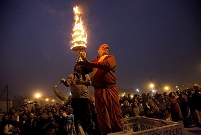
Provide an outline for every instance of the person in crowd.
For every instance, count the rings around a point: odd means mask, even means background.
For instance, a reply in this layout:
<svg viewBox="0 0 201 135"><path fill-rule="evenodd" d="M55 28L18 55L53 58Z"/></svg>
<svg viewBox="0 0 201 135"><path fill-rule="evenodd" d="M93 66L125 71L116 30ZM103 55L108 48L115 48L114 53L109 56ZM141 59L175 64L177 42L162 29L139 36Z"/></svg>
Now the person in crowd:
<svg viewBox="0 0 201 135"><path fill-rule="evenodd" d="M140 112L139 107L137 102L133 102L133 116L139 116L140 114Z"/></svg>
<svg viewBox="0 0 201 135"><path fill-rule="evenodd" d="M58 125L55 121L53 117L52 112L48 112L48 114L44 113L41 115L39 125L39 132L37 132L41 135L56 135L56 130L58 126Z"/></svg>
<svg viewBox="0 0 201 135"><path fill-rule="evenodd" d="M123 105L124 101L128 100L128 98L124 95L125 96L121 97L119 101L121 106Z"/></svg>
<svg viewBox="0 0 201 135"><path fill-rule="evenodd" d="M30 112L27 105L23 105L22 107L23 109L22 113L24 113L28 114Z"/></svg>
<svg viewBox="0 0 201 135"><path fill-rule="evenodd" d="M26 120L24 125L25 127L25 134L28 135L35 135L39 134L39 123L38 119L35 118L35 114L31 112L28 114L28 119Z"/></svg>
<svg viewBox="0 0 201 135"><path fill-rule="evenodd" d="M195 126L192 114L191 114L189 101L188 100L188 96L187 92L181 92L179 96L179 103L181 110L183 119L184 127L187 128L193 127Z"/></svg>
<svg viewBox="0 0 201 135"><path fill-rule="evenodd" d="M123 106L121 106L122 112L123 117L126 118L132 117L132 113L133 115L132 111L133 113L132 108L132 107L128 100L125 100L123 104Z"/></svg>
<svg viewBox="0 0 201 135"><path fill-rule="evenodd" d="M65 109L62 107L60 107L59 112L59 117L57 121L58 127L57 135L67 135L68 133L65 128L65 118L63 114L66 114L66 109Z"/></svg>
<svg viewBox="0 0 201 135"><path fill-rule="evenodd" d="M24 106L22 105L18 107L18 114L21 115L22 114L24 110Z"/></svg>
<svg viewBox="0 0 201 135"><path fill-rule="evenodd" d="M7 124L8 124L9 120L9 114L7 113L2 116L2 120L0 126L0 134L3 135L4 133L4 129Z"/></svg>
<svg viewBox="0 0 201 135"><path fill-rule="evenodd" d="M58 126L57 122L54 117L56 116L52 114L54 113L50 111L49 113L48 111L48 123L52 125L52 129L51 129L54 135L55 133L56 135L56 131L58 131L58 128L59 124Z"/></svg>
<svg viewBox="0 0 201 135"><path fill-rule="evenodd" d="M139 105L140 115L140 116L144 116L148 117L149 116L150 108L149 104L148 103L148 98L147 94L143 93L142 94L142 100Z"/></svg>
<svg viewBox="0 0 201 135"><path fill-rule="evenodd" d="M142 100L140 104L139 103L140 115L143 116L149 117L153 118L156 118L157 114L158 116L159 110L159 109L156 104L151 93L149 92L150 93L145 94L147 93L142 93Z"/></svg>
<svg viewBox="0 0 201 135"><path fill-rule="evenodd" d="M128 98L127 99L130 104L132 104L132 100L133 102L132 98L133 99L131 95L132 94L128 94Z"/></svg>
<svg viewBox="0 0 201 135"><path fill-rule="evenodd" d="M68 134L68 135L72 135L76 134L75 127L74 122L75 124L74 120L74 116L70 110L67 110L67 112L63 112L63 114L62 114L65 118L64 123L64 127Z"/></svg>
<svg viewBox="0 0 201 135"><path fill-rule="evenodd" d="M60 113L59 115L59 109L60 109L57 104L54 104L51 112L52 112L52 114L56 124L58 124L59 119L60 115L59 117ZM57 133L58 129L58 127L56 130Z"/></svg>
<svg viewBox="0 0 201 135"><path fill-rule="evenodd" d="M170 108L170 106L169 102L165 102L167 101L165 100L163 94L159 94L161 93L157 94L156 93L154 100L155 98L155 102L159 109L160 110L157 116L158 119L162 119L166 120L170 118L171 116L169 112Z"/></svg>
<svg viewBox="0 0 201 135"><path fill-rule="evenodd" d="M9 115L11 116L15 114L16 114L16 109L13 107L9 109Z"/></svg>
<svg viewBox="0 0 201 135"><path fill-rule="evenodd" d="M35 116L36 121L37 119L38 125L37 123L38 130L41 135L43 135L47 132L45 131L49 131L50 127L49 129L50 126L49 125L49 119L47 118L49 118L48 114L48 110L47 112L44 111L40 114L41 115L36 118ZM51 131L51 134L54 133L52 129Z"/></svg>
<svg viewBox="0 0 201 135"><path fill-rule="evenodd" d="M91 62L87 60L86 54L85 52L81 52L80 54L83 60L83 62L79 63L89 67L90 71L92 71L92 77L91 75L92 84L94 88L95 105L97 113L99 126L102 133L104 135L108 133L114 132L118 132L123 130L123 120L121 107L119 102L118 89L116 81L116 77L115 68L117 64L114 55L109 54L110 50L110 46L107 44L101 44L98 50L99 57L92 61Z"/></svg>
<svg viewBox="0 0 201 135"><path fill-rule="evenodd" d="M51 111L52 112L54 116L58 115L58 111L56 107L54 106Z"/></svg>
<svg viewBox="0 0 201 135"><path fill-rule="evenodd" d="M81 64L76 64L74 68L74 73L71 73L68 77L68 79L63 78L62 77L60 81L66 86L71 88L72 99L71 97L72 103L73 112L75 123L75 127L77 133L78 131L78 124L81 124L84 131L86 132L90 132L88 129L89 122L91 118L90 117L91 112L90 111L90 104L88 88L91 84L91 81L88 70L83 66L79 65Z"/></svg>
<svg viewBox="0 0 201 135"><path fill-rule="evenodd" d="M170 103L169 96L170 95L166 92L163 93L163 98L165 101L166 102Z"/></svg>
<svg viewBox="0 0 201 135"><path fill-rule="evenodd" d="M17 122L17 118L15 114L11 115L10 115L8 123L5 125L4 130L4 135L19 135L20 131L20 125L18 121Z"/></svg>
<svg viewBox="0 0 201 135"><path fill-rule="evenodd" d="M34 115L35 113L35 118L39 120L40 122L40 116L43 114L44 110L42 107L38 107L35 111Z"/></svg>
<svg viewBox="0 0 201 135"><path fill-rule="evenodd" d="M195 93L192 94L192 97L190 102L194 116L197 126L201 127L201 87L199 85L195 84L193 87L193 88L195 92Z"/></svg>
<svg viewBox="0 0 201 135"><path fill-rule="evenodd" d="M169 94L170 103L171 101L170 109L172 121L178 122L179 121L183 121L183 119L180 107L178 101L177 97L176 99L177 95L176 97L175 93L171 92Z"/></svg>
<svg viewBox="0 0 201 135"><path fill-rule="evenodd" d="M134 94L132 101L132 103L136 102L139 106L140 98L139 100L139 95L138 94Z"/></svg>
<svg viewBox="0 0 201 135"><path fill-rule="evenodd" d="M150 92L147 94L148 98L148 105L150 106L150 110L148 115L150 116L148 117L156 118L158 115L160 110L159 109L155 102L155 100L152 92Z"/></svg>
<svg viewBox="0 0 201 135"><path fill-rule="evenodd" d="M28 114L25 112L23 112L19 117L20 129L20 133L21 135L25 135L25 122L28 118Z"/></svg>

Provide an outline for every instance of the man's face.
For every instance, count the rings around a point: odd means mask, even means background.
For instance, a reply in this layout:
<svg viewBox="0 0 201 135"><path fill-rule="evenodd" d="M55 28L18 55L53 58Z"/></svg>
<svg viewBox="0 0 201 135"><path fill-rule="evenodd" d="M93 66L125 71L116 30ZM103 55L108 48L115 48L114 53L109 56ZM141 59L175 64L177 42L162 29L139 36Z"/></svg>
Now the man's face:
<svg viewBox="0 0 201 135"><path fill-rule="evenodd" d="M14 113L15 113L15 109L11 109L11 112Z"/></svg>
<svg viewBox="0 0 201 135"><path fill-rule="evenodd" d="M75 67L76 71L81 71L81 65L76 65L76 69Z"/></svg>
<svg viewBox="0 0 201 135"><path fill-rule="evenodd" d="M194 87L195 91L200 91L200 88L197 86Z"/></svg>
<svg viewBox="0 0 201 135"><path fill-rule="evenodd" d="M32 113L30 113L29 116L30 118L34 118L34 114Z"/></svg>
<svg viewBox="0 0 201 135"><path fill-rule="evenodd" d="M27 117L26 113L25 115L24 113L22 116L23 119L26 119Z"/></svg>
<svg viewBox="0 0 201 135"><path fill-rule="evenodd" d="M9 116L7 115L5 115L5 120L8 120L9 118Z"/></svg>
<svg viewBox="0 0 201 135"><path fill-rule="evenodd" d="M98 54L101 56L110 54L109 53L109 49L108 45L101 45L98 50Z"/></svg>

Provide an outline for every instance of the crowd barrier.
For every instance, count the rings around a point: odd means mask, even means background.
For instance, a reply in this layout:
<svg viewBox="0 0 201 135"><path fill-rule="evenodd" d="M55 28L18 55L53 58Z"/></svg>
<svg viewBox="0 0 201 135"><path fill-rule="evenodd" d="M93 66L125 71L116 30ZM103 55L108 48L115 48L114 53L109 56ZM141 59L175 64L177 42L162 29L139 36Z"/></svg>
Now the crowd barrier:
<svg viewBox="0 0 201 135"><path fill-rule="evenodd" d="M120 132L110 133L107 135L184 135L184 127L182 123L178 122L169 121L158 119L150 118L142 116L137 116L139 117L133 117L124 119L124 131Z"/></svg>

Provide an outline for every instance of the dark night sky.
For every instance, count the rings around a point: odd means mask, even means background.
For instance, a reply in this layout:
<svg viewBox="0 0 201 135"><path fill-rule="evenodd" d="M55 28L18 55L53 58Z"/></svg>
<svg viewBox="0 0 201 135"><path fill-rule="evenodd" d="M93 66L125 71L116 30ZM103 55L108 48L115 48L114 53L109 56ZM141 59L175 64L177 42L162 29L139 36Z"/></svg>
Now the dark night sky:
<svg viewBox="0 0 201 135"><path fill-rule="evenodd" d="M77 58L77 52L70 50L72 37L71 36L73 24L73 8L76 4L81 9L83 22L88 34L86 51L89 60L93 60L97 55L97 50L100 44L107 43L111 46L111 54L115 55L117 63L116 74L117 72L117 81L119 89L133 89L138 88L147 90L151 75L153 78L153 82L159 87L166 85L174 86L184 84L188 86L193 83L201 84L201 4L200 0L108 0L87 0L83 1L63 0L34 0L30 1L24 0L1 0L0 5L0 64L0 92L2 92L8 83L10 96L15 95L24 95L31 94L37 91L41 91L43 95L53 95L53 86L58 83L61 77L65 77L72 72ZM59 90L63 93L67 94L70 89L60 86Z"/></svg>

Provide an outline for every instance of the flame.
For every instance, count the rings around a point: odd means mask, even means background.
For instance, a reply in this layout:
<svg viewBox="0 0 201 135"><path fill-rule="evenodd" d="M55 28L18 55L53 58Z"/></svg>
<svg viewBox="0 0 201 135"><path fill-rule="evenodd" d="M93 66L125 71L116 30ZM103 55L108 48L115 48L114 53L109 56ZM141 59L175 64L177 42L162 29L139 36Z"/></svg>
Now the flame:
<svg viewBox="0 0 201 135"><path fill-rule="evenodd" d="M73 8L74 12L74 22L75 20L74 24L72 36L72 44L71 49L75 51L85 50L86 49L87 37L87 33L86 35L85 31L83 27L83 24L81 18L81 14L77 6Z"/></svg>

